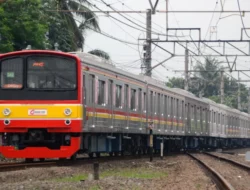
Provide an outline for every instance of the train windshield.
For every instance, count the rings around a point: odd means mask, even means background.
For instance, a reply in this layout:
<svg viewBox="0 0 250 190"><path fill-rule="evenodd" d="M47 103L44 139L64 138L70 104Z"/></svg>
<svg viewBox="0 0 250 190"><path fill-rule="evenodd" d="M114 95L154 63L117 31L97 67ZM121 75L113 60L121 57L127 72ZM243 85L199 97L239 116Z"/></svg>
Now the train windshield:
<svg viewBox="0 0 250 190"><path fill-rule="evenodd" d="M51 90L72 90L76 89L77 74L76 71L76 61L73 59L56 57L42 56L32 56L27 58L27 86L29 89L46 90L44 89Z"/></svg>
<svg viewBox="0 0 250 190"><path fill-rule="evenodd" d="M23 86L23 59L21 58L11 58L13 59L8 59L2 62L1 67L1 88L4 89L21 89Z"/></svg>

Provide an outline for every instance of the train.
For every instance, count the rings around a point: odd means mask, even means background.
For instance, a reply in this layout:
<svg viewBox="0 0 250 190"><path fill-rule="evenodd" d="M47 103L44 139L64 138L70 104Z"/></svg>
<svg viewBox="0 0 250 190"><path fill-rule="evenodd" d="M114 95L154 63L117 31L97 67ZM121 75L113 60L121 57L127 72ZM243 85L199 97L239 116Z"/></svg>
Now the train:
<svg viewBox="0 0 250 190"><path fill-rule="evenodd" d="M248 146L250 135L250 115L204 98L200 98L183 89L169 88L162 82L143 75L136 75L117 68L109 61L84 52L64 52L44 50L26 50L0 54L1 75L0 102L0 153L7 158L23 158L29 161L36 159L44 160L49 158L66 159L76 159L78 154L86 154L90 157L98 157L104 152L111 156L129 153L134 154L148 154L150 145L153 144L153 150L157 153L163 144L164 152L170 152L174 150L201 149L206 149L228 147ZM149 132L154 133L150 143Z"/></svg>

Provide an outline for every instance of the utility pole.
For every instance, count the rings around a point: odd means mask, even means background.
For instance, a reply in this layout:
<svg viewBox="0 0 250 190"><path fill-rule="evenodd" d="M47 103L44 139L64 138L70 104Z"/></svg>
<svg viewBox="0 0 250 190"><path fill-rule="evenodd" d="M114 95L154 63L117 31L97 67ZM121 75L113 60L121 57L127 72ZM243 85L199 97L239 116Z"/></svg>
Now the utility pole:
<svg viewBox="0 0 250 190"><path fill-rule="evenodd" d="M151 16L152 18L152 13L151 9L147 9L146 24L147 31L146 32L146 54L144 56L146 71L145 75L150 77L152 76L151 65L151 28L152 30L151 25L152 20Z"/></svg>
<svg viewBox="0 0 250 190"><path fill-rule="evenodd" d="M166 38L168 41L168 12L166 12L166 36L167 34ZM166 11L168 11L168 8L169 0L166 0Z"/></svg>
<svg viewBox="0 0 250 190"><path fill-rule="evenodd" d="M224 78L223 71L221 71L221 83L220 87L221 99L221 104L225 103L224 102Z"/></svg>
<svg viewBox="0 0 250 190"><path fill-rule="evenodd" d="M248 96L248 112L250 115L250 89L249 87Z"/></svg>
<svg viewBox="0 0 250 190"><path fill-rule="evenodd" d="M238 82L238 110L241 110L241 96L240 98L241 93L240 86L240 82ZM238 81L240 81L240 79L239 75L240 75L238 71Z"/></svg>
<svg viewBox="0 0 250 190"><path fill-rule="evenodd" d="M188 60L189 62L188 57L189 56L188 53L189 55L188 50L186 47L185 52L185 81L184 82L185 88L184 88L187 92L188 90Z"/></svg>

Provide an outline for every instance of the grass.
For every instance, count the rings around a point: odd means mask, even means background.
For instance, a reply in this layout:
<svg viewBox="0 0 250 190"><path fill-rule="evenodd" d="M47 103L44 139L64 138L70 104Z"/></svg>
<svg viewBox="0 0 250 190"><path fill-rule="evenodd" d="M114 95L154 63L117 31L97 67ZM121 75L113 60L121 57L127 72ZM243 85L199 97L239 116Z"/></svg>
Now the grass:
<svg viewBox="0 0 250 190"><path fill-rule="evenodd" d="M148 179L155 179L163 177L167 177L169 175L165 172L157 171L147 169L137 168L135 169L118 169L106 171L100 173L100 178L112 177L113 176L125 178ZM88 178L88 174L78 174L76 175L71 176L73 177L68 177L60 178L56 179L56 181L63 182L77 182L81 180L85 180ZM90 190L97 190L100 188L96 186L95 186Z"/></svg>
<svg viewBox="0 0 250 190"><path fill-rule="evenodd" d="M97 185L96 185L92 187L91 186L89 190L100 190L100 187Z"/></svg>
<svg viewBox="0 0 250 190"><path fill-rule="evenodd" d="M101 174L101 178L109 177L110 176L114 176L128 178L146 179L152 179L164 177L167 177L167 173L166 172L154 171L146 169L142 169L138 168L136 169L132 169L114 170L106 171L102 173Z"/></svg>

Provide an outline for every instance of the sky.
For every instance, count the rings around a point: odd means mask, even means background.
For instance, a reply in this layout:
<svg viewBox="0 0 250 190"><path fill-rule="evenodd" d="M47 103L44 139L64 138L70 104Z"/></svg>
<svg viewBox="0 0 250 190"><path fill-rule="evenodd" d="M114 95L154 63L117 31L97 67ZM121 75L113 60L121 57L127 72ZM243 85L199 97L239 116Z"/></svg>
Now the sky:
<svg viewBox="0 0 250 190"><path fill-rule="evenodd" d="M100 49L110 54L112 60L117 67L135 74L141 73L142 55L143 54L142 45L145 41L137 39L145 39L146 35L144 28L146 27L146 13L122 13L127 19L116 13L109 13L115 18L129 25L138 28L136 29L132 28L113 19L106 14L102 13L96 13L99 17L99 22L101 31L121 40L132 43L133 45L117 41L92 31L86 32L86 39L84 49L85 52L95 49ZM168 13L168 28L201 28L201 40L240 40L242 24L239 13ZM239 10L237 0L169 0L169 10L197 10L222 11L221 3L224 4L223 10ZM184 77L184 72L174 72L177 70L184 70L184 57L175 57L153 70L152 77L159 80L164 81L172 77ZM149 0L102 0L118 11L144 11L150 8ZM152 39L157 39L166 40L166 13L157 13L152 16L152 32L163 35L152 35ZM200 37L197 31L182 31L176 32L172 31L168 33L177 36L179 40L196 40ZM171 56L159 48L152 45L152 66ZM250 57L237 57L237 69L250 69ZM94 4L102 10L108 11L112 10L100 0L91 0L90 2ZM205 57L193 58L189 56L189 69L192 70L197 60L203 62ZM239 0L241 8L241 10L250 10L250 0ZM243 20L246 28L250 28L250 13L245 13ZM166 0L159 0L156 10L166 10ZM169 51L173 51L173 43L156 43ZM234 45L249 53L248 44L243 43ZM240 52L226 45L226 52L233 54L240 54ZM204 55L208 55L213 52L209 49L201 45L201 51ZM222 51L222 43L214 43L211 46L218 51ZM191 43L187 46L191 50L197 52L198 44ZM184 49L176 46L176 53L184 55ZM226 62L222 66L227 68L226 58L218 57L219 61ZM250 78L241 73L239 77L243 80L250 80ZM234 72L231 75L237 79L238 73ZM243 40L250 40L244 33ZM169 40L177 40L177 37L169 37ZM230 57L228 61L233 61L235 57ZM214 34L212 28L212 26L216 26ZM250 82L244 84L250 86ZM250 36L250 29L247 34ZM245 73L250 75L250 71ZM156 1L152 0L153 4ZM96 10L94 7L92 10Z"/></svg>

